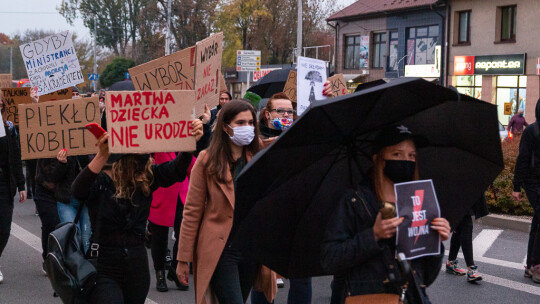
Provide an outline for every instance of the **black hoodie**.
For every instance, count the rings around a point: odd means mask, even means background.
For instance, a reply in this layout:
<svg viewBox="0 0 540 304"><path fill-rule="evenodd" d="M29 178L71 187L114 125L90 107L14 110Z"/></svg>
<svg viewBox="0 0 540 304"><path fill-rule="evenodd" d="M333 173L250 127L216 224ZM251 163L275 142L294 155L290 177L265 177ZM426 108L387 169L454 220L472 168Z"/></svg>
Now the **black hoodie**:
<svg viewBox="0 0 540 304"><path fill-rule="evenodd" d="M517 192L521 191L521 187L532 186L540 186L540 122L540 98L537 102L535 110L536 121L525 128L522 135L519 147L519 154L516 161L513 183L514 191Z"/></svg>

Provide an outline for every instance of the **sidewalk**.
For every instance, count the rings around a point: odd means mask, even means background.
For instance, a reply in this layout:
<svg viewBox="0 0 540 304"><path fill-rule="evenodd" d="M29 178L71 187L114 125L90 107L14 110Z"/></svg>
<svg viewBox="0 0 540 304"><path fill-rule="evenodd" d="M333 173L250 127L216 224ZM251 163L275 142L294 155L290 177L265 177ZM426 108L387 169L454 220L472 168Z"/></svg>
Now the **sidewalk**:
<svg viewBox="0 0 540 304"><path fill-rule="evenodd" d="M479 219L477 222L484 225L495 227L503 229L508 229L528 233L530 232L530 228L532 217L528 216L516 216L496 214L491 214L487 216Z"/></svg>

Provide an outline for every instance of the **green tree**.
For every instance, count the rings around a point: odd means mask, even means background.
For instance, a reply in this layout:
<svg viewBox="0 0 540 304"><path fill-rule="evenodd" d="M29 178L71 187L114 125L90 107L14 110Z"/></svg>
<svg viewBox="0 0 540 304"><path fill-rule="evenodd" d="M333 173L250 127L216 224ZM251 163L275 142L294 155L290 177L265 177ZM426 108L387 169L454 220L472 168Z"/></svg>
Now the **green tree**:
<svg viewBox="0 0 540 304"><path fill-rule="evenodd" d="M114 83L120 81L124 80L124 76L128 69L135 66L135 61L131 59L121 57L117 57L112 60L112 62L106 66L99 79L100 82L103 87L108 87Z"/></svg>
<svg viewBox="0 0 540 304"><path fill-rule="evenodd" d="M149 0L63 0L58 12L65 18L68 23L73 24L73 21L80 16L83 21L85 26L96 36L96 40L99 45L112 49L116 56L127 56L128 44L131 41L131 49L135 51L140 21L140 12L147 4ZM96 30L94 34L94 23L96 26Z"/></svg>

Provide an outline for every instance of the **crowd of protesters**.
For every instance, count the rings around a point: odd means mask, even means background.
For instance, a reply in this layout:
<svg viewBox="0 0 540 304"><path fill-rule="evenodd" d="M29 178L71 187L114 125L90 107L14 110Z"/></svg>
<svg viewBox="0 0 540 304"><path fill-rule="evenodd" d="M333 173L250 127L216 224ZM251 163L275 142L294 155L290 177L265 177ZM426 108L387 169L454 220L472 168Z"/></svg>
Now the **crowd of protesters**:
<svg viewBox="0 0 540 304"><path fill-rule="evenodd" d="M0 138L0 258L8 240L14 207L13 200L18 191L20 203L26 200L25 182L28 188L28 197L34 199L37 213L41 221L43 260L46 256L48 235L62 222L73 221L79 209L81 214L79 225L85 252L98 251L96 284L90 296L89 303L144 303L150 287L150 272L145 242L150 249L156 278L156 290L163 292L168 290L167 279L180 290L188 290L190 273L194 274L195 304L211 303L234 304L245 303L251 294L251 304L273 303L283 278L264 265L259 265L237 247L233 240L241 224L234 216L237 179L241 171L258 152L278 138L296 119L296 104L284 93L274 94L258 114L247 100L233 100L229 92L221 92L218 107L206 110L201 117L192 121L197 147L196 152L154 153L150 155L112 154L108 151L107 132L96 141L100 151L95 156L71 156L66 149L59 150L55 158L26 161L26 181L23 174L17 130L11 122L3 120L6 136ZM393 184L418 179L416 141L413 133L394 126L381 131L375 140L370 178L336 199L337 209L333 215L323 240L321 264L328 273L335 274L332 284L332 303L343 304L347 295L387 293L403 296L410 303L430 303L426 289L436 278L441 267L443 255L419 258L410 263L415 275L414 280L404 287L395 255L396 227L403 221L390 209L391 216L381 215L381 202L396 203ZM538 203L540 178L528 165L540 155L533 153L532 143L540 142L537 122L524 129L516 171L514 198L521 201L520 186L524 188L535 209L525 275L540 283L540 268L536 242L539 237ZM441 241L447 240L453 232L449 258L446 264L447 273L466 275L469 281L482 280L472 257L472 217L468 214L453 231L444 218L434 219L431 227L439 233ZM290 285L287 303L311 303L312 293L311 278L289 279ZM519 112L510 127L518 134L527 124ZM470 212L478 217L487 214L482 198ZM461 246L468 269L458 268L456 257ZM170 226L175 240L172 251L167 247ZM104 96L100 91L100 108L103 116L105 107ZM323 94L332 96L328 82ZM367 202L361 206L349 203L357 200ZM73 90L73 98L79 97L79 90ZM0 108L3 114L3 96L0 96Z"/></svg>

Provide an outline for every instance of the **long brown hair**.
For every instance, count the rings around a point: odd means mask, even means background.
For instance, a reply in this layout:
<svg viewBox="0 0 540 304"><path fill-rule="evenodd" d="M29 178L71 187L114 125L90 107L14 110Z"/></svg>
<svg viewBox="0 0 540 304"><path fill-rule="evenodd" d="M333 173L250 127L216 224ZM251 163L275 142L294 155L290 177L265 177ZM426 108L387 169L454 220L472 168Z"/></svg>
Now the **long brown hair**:
<svg viewBox="0 0 540 304"><path fill-rule="evenodd" d="M271 96L266 105L261 111L259 115L259 125L264 126L268 126L268 120L266 116L267 111L268 113L272 110L274 106L273 101L277 99L283 99L291 101L291 103L293 107L294 110L295 106L295 103L293 103L287 94L283 92L279 92ZM295 119L296 118L296 114L291 118Z"/></svg>
<svg viewBox="0 0 540 304"><path fill-rule="evenodd" d="M383 148L374 155L376 155L373 166L372 171L372 181L376 196L379 201L384 201L383 196L384 174L385 161L384 156L385 151L388 149L388 146ZM416 162L415 169L414 180L418 180L419 178L418 166Z"/></svg>
<svg viewBox="0 0 540 304"><path fill-rule="evenodd" d="M140 189L145 196L149 196L151 192L150 186L153 182L154 178L151 168L154 161L151 156L142 167L139 160L140 155L130 154L132 155L127 155L121 158L112 165L112 179L116 188L115 198L126 199L131 200L137 189Z"/></svg>
<svg viewBox="0 0 540 304"><path fill-rule="evenodd" d="M2 122L6 125L6 113L5 115L6 104L4 96L2 91L0 91L0 99L2 103L2 109L0 110L0 114L2 118Z"/></svg>
<svg viewBox="0 0 540 304"><path fill-rule="evenodd" d="M230 164L234 162L232 151L230 147L230 143L231 141L228 134L224 131L224 127L230 124L237 114L248 111L252 114L255 131L255 136L252 142L248 145L244 147L244 152L248 152L254 155L260 150L259 141L259 129L256 117L256 113L252 105L245 101L237 100L233 100L224 104L216 121L215 131L212 135L211 141L207 150L207 155L209 156L206 169L208 175L214 177L218 182L223 184L229 182L227 179L227 170Z"/></svg>

